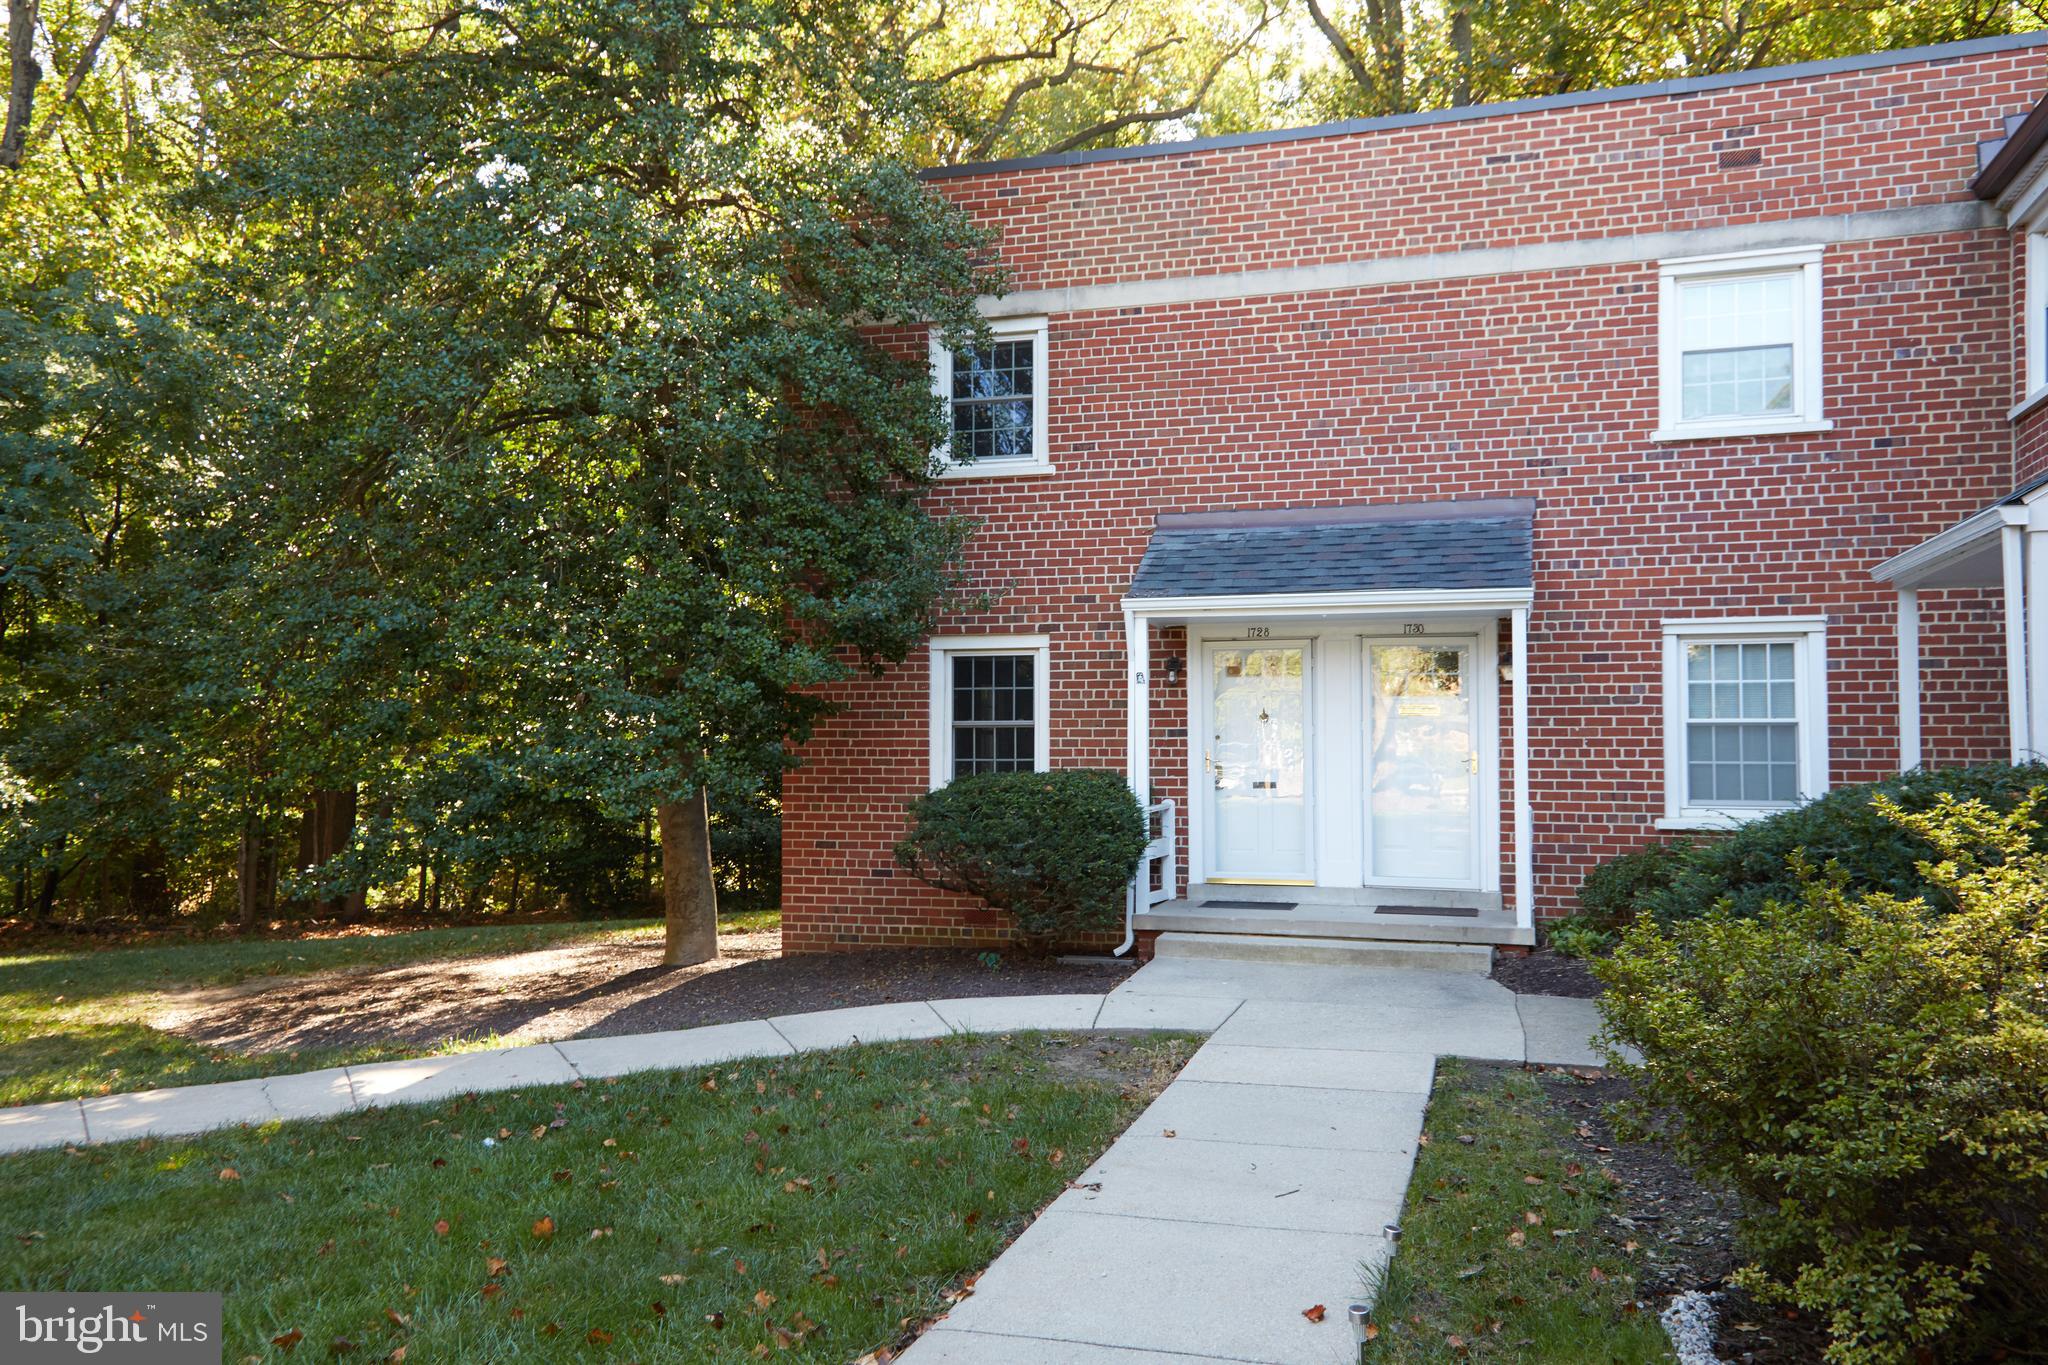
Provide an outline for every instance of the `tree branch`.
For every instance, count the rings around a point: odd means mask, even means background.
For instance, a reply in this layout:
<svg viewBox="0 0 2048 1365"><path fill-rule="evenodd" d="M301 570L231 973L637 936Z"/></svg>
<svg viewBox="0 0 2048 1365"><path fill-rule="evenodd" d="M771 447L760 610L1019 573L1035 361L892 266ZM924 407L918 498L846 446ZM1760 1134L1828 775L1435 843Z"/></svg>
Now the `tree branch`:
<svg viewBox="0 0 2048 1365"><path fill-rule="evenodd" d="M1314 22L1361 90L1370 96L1379 93L1378 84L1354 48L1326 13L1318 0L1307 0L1307 7Z"/></svg>

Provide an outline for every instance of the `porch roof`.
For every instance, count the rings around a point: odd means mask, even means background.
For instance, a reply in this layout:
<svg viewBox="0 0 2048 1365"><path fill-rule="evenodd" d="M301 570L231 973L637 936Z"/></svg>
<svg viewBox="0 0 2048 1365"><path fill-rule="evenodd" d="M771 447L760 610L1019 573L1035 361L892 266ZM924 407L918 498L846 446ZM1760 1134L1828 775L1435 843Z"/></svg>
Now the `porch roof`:
<svg viewBox="0 0 2048 1365"><path fill-rule="evenodd" d="M1873 567L1872 576L1880 582L1899 589L1996 586L2002 582L2000 535L2005 524L2025 525L2027 517L2022 509L2048 495L2048 474L2028 481L1965 519Z"/></svg>
<svg viewBox="0 0 2048 1365"><path fill-rule="evenodd" d="M1522 498L1447 502L1353 505L1257 511L1160 515L1125 600L1212 598L1263 595L1498 590L1527 591L1533 583L1533 502Z"/></svg>

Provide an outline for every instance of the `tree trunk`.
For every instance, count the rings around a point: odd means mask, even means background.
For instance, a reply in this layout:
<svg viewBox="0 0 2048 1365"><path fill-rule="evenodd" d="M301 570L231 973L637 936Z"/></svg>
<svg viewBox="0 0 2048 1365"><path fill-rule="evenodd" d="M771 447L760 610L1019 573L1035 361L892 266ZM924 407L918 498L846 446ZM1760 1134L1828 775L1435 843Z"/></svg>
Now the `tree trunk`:
<svg viewBox="0 0 2048 1365"><path fill-rule="evenodd" d="M275 877L274 841L257 813L246 816L241 838L237 869L238 885L238 920L243 932L251 931L269 918L274 907Z"/></svg>
<svg viewBox="0 0 2048 1365"><path fill-rule="evenodd" d="M663 863L665 932L664 965L687 965L714 960L719 956L717 936L717 896L710 851L707 796L701 786L689 800L661 804L657 809Z"/></svg>
<svg viewBox="0 0 2048 1365"><path fill-rule="evenodd" d="M352 837L357 815L358 789L352 784L348 787L314 791L303 811L299 834L299 869L304 870L320 867L346 849ZM358 890L337 898L317 902L318 912L331 917L346 918L362 916L366 908L366 892Z"/></svg>
<svg viewBox="0 0 2048 1365"><path fill-rule="evenodd" d="M9 0L7 40L9 71L9 85L4 120L0 122L0 170L19 167L26 142L33 109L34 95L44 73L34 57L35 34L39 17L39 0Z"/></svg>

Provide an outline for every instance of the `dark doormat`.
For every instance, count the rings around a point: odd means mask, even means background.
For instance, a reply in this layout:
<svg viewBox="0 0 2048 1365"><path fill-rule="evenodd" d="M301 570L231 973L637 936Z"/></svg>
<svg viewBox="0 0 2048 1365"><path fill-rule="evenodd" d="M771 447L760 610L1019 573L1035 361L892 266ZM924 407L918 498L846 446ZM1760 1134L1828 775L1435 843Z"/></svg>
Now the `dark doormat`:
<svg viewBox="0 0 2048 1365"><path fill-rule="evenodd" d="M1235 910L1266 910L1287 911L1297 909L1297 903L1292 902L1209 899L1200 903L1201 908L1213 908Z"/></svg>
<svg viewBox="0 0 2048 1365"><path fill-rule="evenodd" d="M1374 913L1381 915L1400 915L1465 918L1476 918L1479 914L1479 909L1471 907L1436 907L1387 905L1374 908Z"/></svg>

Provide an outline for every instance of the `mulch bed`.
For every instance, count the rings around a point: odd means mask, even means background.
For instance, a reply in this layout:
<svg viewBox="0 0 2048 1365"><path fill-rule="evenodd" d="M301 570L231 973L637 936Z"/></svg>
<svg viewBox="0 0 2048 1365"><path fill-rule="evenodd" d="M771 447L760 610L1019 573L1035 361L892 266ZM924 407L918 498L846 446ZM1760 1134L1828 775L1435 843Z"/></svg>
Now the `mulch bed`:
<svg viewBox="0 0 2048 1365"><path fill-rule="evenodd" d="M971 951L891 950L782 958L779 930L721 934L721 959L689 967L662 967L658 930L498 956L436 961L179 992L162 997L148 1022L195 1041L248 1053L395 1042L425 1045L497 1034L510 1044L565 1038L652 1032L832 1008L951 997L1108 992L1126 978L1136 963L1095 966L1004 953L993 969Z"/></svg>
<svg viewBox="0 0 2048 1365"><path fill-rule="evenodd" d="M1639 1292L1659 1312L1674 1294L1693 1289L1718 1294L1718 1356L1732 1365L1807 1365L1820 1359L1828 1338L1821 1323L1790 1310L1764 1305L1725 1283L1739 1263L1735 1242L1736 1201L1732 1195L1703 1185L1661 1146L1617 1140L1605 1116L1606 1107L1631 1095L1627 1081L1580 1069L1546 1069L1537 1075L1548 1096L1575 1122L1576 1140L1588 1154L1588 1164L1603 1162L1619 1181L1619 1203L1608 1231L1618 1243L1640 1243Z"/></svg>
<svg viewBox="0 0 2048 1365"><path fill-rule="evenodd" d="M1495 951L1491 978L1514 993L1589 998L1597 998L1602 988L1594 979L1586 961L1560 955L1548 949L1541 949L1524 955Z"/></svg>

